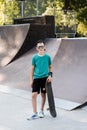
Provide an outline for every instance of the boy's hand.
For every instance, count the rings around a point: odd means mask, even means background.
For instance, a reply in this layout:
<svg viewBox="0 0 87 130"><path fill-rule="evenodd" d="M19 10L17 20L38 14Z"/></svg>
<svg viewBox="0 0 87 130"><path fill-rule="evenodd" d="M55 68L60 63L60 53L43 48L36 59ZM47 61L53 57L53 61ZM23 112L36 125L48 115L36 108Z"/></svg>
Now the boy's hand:
<svg viewBox="0 0 87 130"><path fill-rule="evenodd" d="M48 76L47 80L48 82L52 82L52 77L50 76Z"/></svg>

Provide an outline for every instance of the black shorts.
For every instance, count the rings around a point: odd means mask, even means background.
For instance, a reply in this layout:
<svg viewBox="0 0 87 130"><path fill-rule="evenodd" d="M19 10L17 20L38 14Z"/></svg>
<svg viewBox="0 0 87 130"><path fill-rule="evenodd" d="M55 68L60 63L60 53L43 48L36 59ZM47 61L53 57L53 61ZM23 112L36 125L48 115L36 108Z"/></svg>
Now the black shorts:
<svg viewBox="0 0 87 130"><path fill-rule="evenodd" d="M43 77L45 78L41 78L35 79L33 80L32 93L35 92L37 92L39 95L40 91L42 93L46 93L45 82L46 84L47 77Z"/></svg>

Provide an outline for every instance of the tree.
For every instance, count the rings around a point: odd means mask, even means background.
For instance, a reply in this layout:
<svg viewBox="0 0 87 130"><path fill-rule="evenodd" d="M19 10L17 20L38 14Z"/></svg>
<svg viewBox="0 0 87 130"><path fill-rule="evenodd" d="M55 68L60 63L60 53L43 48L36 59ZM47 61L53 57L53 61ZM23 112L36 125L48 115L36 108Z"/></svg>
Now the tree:
<svg viewBox="0 0 87 130"><path fill-rule="evenodd" d="M18 7L18 4L16 0L1 0L0 3L0 8L1 6L0 11L0 25L7 24L12 24L13 22L13 18L17 17L21 14L19 13L20 11Z"/></svg>
<svg viewBox="0 0 87 130"><path fill-rule="evenodd" d="M87 0L69 0L69 2L71 9L75 10L77 15L77 32L83 36L87 36Z"/></svg>
<svg viewBox="0 0 87 130"><path fill-rule="evenodd" d="M76 19L77 29L77 33L78 33L84 36L87 36L87 6L87 0L25 0L24 3L24 17L27 17L39 15L54 15L55 9L56 11L56 24L57 26L61 26L64 24L60 22L62 19L61 15L63 15L65 19L65 17L66 11L64 10L71 10L76 12ZM21 1L23 0L0 0L0 23L1 25L5 23L6 24L11 24L13 23L13 19L16 18L20 18L21 16ZM68 21L68 16L66 19L67 22L65 23L67 27ZM63 10L60 12L58 12L58 10ZM72 14L67 14L71 17L70 15ZM71 23L69 24L72 24L72 20ZM38 10L37 8L38 6ZM60 27L59 29L61 29Z"/></svg>
<svg viewBox="0 0 87 130"><path fill-rule="evenodd" d="M77 32L79 34L82 36L87 36L87 0L57 0L63 3L63 6L62 8L66 14L67 12L67 10L74 10L76 13L76 18Z"/></svg>

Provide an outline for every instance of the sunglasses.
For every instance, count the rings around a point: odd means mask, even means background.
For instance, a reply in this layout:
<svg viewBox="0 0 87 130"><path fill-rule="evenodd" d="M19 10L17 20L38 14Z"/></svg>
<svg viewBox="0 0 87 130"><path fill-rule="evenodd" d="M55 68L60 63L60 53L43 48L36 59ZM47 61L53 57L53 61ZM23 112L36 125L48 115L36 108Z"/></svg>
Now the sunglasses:
<svg viewBox="0 0 87 130"><path fill-rule="evenodd" d="M39 48L43 49L45 47L43 46L37 46L38 49L41 49Z"/></svg>

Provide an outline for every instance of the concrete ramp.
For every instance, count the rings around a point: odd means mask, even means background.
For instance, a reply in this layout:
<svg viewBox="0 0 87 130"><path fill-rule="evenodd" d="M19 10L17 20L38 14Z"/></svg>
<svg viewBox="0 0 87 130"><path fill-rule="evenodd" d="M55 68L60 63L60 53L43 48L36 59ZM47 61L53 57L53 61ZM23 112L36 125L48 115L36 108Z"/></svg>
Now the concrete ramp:
<svg viewBox="0 0 87 130"><path fill-rule="evenodd" d="M29 24L25 25L17 25L1 26L0 29L0 67L7 65L10 61L11 62L16 55L19 51L21 47L23 44L28 32L29 28Z"/></svg>
<svg viewBox="0 0 87 130"><path fill-rule="evenodd" d="M59 107L61 107L65 109L73 109L77 107L86 103L87 101L87 39L62 39L59 49L56 54L56 55L53 60L54 70L53 83L53 87L54 93L56 98L60 99L59 102Z"/></svg>
<svg viewBox="0 0 87 130"><path fill-rule="evenodd" d="M28 90L31 91L30 87L29 86L29 72L31 65L31 61L32 57L36 52L37 54L36 48L34 47L25 54L23 55L18 59L6 66L0 69L0 84L3 85L15 88ZM51 39L47 39L45 40L46 46L47 50L46 48L46 53L49 53L51 55L52 59L54 58L59 47L61 40L62 39L49 38Z"/></svg>
<svg viewBox="0 0 87 130"><path fill-rule="evenodd" d="M71 110L84 105L87 101L87 39L59 39L53 38L55 39L49 38L51 39L46 39L46 53L48 53L51 55L53 62L54 73L53 74L53 89L55 98L56 106L67 110ZM36 51L35 46L34 48L30 50L20 58L17 60L16 60L7 66L0 69L0 84L4 86L4 85L7 86L19 89L22 89L31 91L30 87L29 86L29 70L31 66L31 59L34 53L35 55Z"/></svg>

